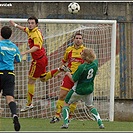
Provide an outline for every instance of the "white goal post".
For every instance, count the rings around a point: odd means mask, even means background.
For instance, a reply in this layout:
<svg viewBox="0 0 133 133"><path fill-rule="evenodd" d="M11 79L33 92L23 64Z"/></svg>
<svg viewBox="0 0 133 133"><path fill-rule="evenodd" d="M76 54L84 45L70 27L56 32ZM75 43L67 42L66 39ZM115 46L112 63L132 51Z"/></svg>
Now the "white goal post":
<svg viewBox="0 0 133 133"><path fill-rule="evenodd" d="M94 101L95 106L98 110L102 119L107 119L114 122L114 102L115 80L115 70L116 48L116 20L93 20L71 19L39 19L39 27L43 33L44 39L44 47L46 48L49 61L47 71L59 67L61 59L63 58L64 51L68 46L72 44L72 38L74 33L78 31L82 33L83 35L84 44L86 47L90 47L94 49L97 55L99 62L99 70L95 80ZM23 59L22 63L15 65L16 82L15 89L15 97L17 104L18 109L18 113L20 117L46 118L51 118L54 114L55 108L55 104L57 100L63 74L59 74L59 75L51 79L45 83L43 83L37 79L35 91L35 95L33 100L35 107L34 109L24 113L21 113L20 110L25 103L27 89L28 77L28 72L30 64L30 59L31 59L30 55L25 55ZM27 35L18 29L12 26L13 34L11 40L19 47L20 51L24 51L24 50L28 49L27 40ZM89 119L91 114L87 111L83 102L79 100L77 108L75 112L75 119ZM27 24L27 19L11 18L0 18L0 28L5 25L9 25L9 21L12 20L18 24L26 26ZM4 117L10 117L9 110L4 98L2 96L0 102L0 107L4 109L1 116Z"/></svg>

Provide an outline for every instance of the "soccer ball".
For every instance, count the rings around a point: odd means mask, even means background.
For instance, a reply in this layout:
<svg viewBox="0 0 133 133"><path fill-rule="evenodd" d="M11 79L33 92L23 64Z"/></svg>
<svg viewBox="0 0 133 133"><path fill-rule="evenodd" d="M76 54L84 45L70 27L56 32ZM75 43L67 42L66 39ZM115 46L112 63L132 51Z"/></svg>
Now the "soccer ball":
<svg viewBox="0 0 133 133"><path fill-rule="evenodd" d="M73 2L69 4L68 7L68 11L72 14L78 13L80 10L80 5L78 3L74 2Z"/></svg>

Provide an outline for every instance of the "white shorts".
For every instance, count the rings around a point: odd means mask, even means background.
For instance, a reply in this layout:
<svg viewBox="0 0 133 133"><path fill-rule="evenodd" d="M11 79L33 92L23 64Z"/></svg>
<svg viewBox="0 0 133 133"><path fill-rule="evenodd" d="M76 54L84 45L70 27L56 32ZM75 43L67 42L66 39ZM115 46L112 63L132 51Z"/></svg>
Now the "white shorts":
<svg viewBox="0 0 133 133"><path fill-rule="evenodd" d="M71 99L70 97L68 104L74 103L80 101L80 100L84 102L85 102L86 107L87 106L91 106L93 103L93 93L86 95L80 95L75 92L71 95ZM75 91L76 85L78 84L75 84L72 89Z"/></svg>

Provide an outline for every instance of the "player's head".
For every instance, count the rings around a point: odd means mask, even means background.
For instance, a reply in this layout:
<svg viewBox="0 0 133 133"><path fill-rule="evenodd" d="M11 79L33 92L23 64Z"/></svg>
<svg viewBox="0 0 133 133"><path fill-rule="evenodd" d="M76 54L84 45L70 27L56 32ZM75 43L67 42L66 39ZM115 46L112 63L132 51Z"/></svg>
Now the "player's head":
<svg viewBox="0 0 133 133"><path fill-rule="evenodd" d="M11 37L12 31L10 27L6 26L5 26L1 28L1 34L2 38L7 39L9 39Z"/></svg>
<svg viewBox="0 0 133 133"><path fill-rule="evenodd" d="M32 16L28 18L28 28L31 30L38 26L38 19L34 16Z"/></svg>
<svg viewBox="0 0 133 133"><path fill-rule="evenodd" d="M89 63L93 62L96 58L96 55L93 49L91 48L86 48L86 50L85 48L81 54L82 59Z"/></svg>
<svg viewBox="0 0 133 133"><path fill-rule="evenodd" d="M81 33L77 32L74 36L74 45L79 46L83 44L83 37Z"/></svg>

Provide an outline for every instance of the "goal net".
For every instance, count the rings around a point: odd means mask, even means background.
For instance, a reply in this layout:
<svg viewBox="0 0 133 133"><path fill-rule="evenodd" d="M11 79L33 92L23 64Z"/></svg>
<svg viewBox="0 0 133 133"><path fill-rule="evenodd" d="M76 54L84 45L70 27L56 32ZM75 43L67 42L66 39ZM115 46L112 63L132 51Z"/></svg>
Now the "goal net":
<svg viewBox="0 0 133 133"><path fill-rule="evenodd" d="M83 34L84 45L89 48L93 48L96 53L99 63L99 69L95 79L94 100L94 105L98 110L102 119L108 119L113 121L114 113L114 92L115 70L115 56L116 34L116 21L112 20L74 20L52 19L39 19L39 27L43 33L44 39L44 47L47 49L48 63L47 71L54 69L60 66L60 62L63 57L64 52L67 47L73 44L73 36L77 31ZM19 117L28 118L30 117L35 118L51 118L55 113L55 105L58 98L60 87L64 74L63 72L56 76L46 82L42 82L38 79L36 82L35 93L33 100L34 109L33 109L23 113L19 110L26 104L26 98L28 79L28 73L31 60L31 56L26 54L23 58L22 63L18 64L15 64L15 72L16 76L15 87L15 97L18 109L18 113ZM27 42L27 35L23 32L16 28L12 27L13 33L11 40L19 47L20 51L24 51L29 49ZM74 113L74 118L83 120L86 119L92 119L92 118L89 112L86 108L84 102L79 101L76 109ZM5 110L1 112L1 117L11 117L10 111L4 97L1 97L0 104L1 108ZM17 23L24 26L27 26L27 19L12 19ZM4 19L0 18L0 28L5 25L9 25L9 19Z"/></svg>

